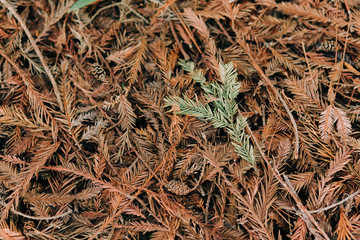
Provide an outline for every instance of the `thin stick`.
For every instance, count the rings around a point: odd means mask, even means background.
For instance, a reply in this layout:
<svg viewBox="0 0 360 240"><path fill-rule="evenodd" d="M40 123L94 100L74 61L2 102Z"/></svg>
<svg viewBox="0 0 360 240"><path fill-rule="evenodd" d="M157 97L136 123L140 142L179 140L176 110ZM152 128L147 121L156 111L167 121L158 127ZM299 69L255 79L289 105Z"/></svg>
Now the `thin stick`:
<svg viewBox="0 0 360 240"><path fill-rule="evenodd" d="M330 240L323 228L322 228L316 220L302 203L301 200L295 191L293 191L293 188L291 184L287 184L282 178L278 170L273 167L263 151L259 143L255 137L251 129L248 124L247 122L246 124L246 128L252 139L259 151L262 157L273 173L276 178L290 195L295 200L297 207L299 210L294 209L297 214L306 222L310 231L316 236L318 235L314 230L311 225L314 225L320 233L324 239L329 240ZM287 179L287 177L285 174L284 178Z"/></svg>
<svg viewBox="0 0 360 240"><path fill-rule="evenodd" d="M30 41L42 64L50 80L52 85L61 111L65 110L64 109L61 99L60 93L56 82L46 62L45 61L43 56L35 41L26 25L19 14L16 11L12 5L5 0L0 0L2 4L6 7L17 20L20 24Z"/></svg>
<svg viewBox="0 0 360 240"><path fill-rule="evenodd" d="M15 214L23 217L26 218L34 220L39 220L37 221L44 220L52 220L64 217L72 213L73 211L71 209L66 212L59 215L47 217L38 217L32 216L22 213L18 211L13 208L11 208L10 211ZM4 206L4 207L8 205L5 202L1 201L0 200L0 204Z"/></svg>
<svg viewBox="0 0 360 240"><path fill-rule="evenodd" d="M293 209L300 217L306 224L310 232L314 235L315 239L324 239L315 231L313 222L310 220L309 215L311 215L308 210L306 210L307 212L302 211L301 209L297 210L296 209L294 206ZM297 196L298 198L298 196L288 177L284 174L283 176L287 185L289 186L291 193ZM309 214L308 216L307 213ZM316 223L317 225L317 222Z"/></svg>
<svg viewBox="0 0 360 240"><path fill-rule="evenodd" d="M308 212L310 213L317 213L325 211L338 206L349 200L353 198L360 193L360 190L357 190L357 191L340 201L327 207L321 208L317 210L314 210Z"/></svg>
<svg viewBox="0 0 360 240"><path fill-rule="evenodd" d="M202 54L202 52L195 39L192 33L185 22L183 18L176 5L175 6L171 6L172 10L173 10L183 26L185 31L186 31L189 37L190 37L198 51Z"/></svg>
<svg viewBox="0 0 360 240"><path fill-rule="evenodd" d="M271 83L271 81L266 75L257 63L253 57L251 53L250 48L240 41L238 36L237 42L240 46L245 49L249 58L250 62L259 74L270 88L276 95L277 96L284 107L289 117L294 129L295 141L294 158L298 160L299 152L299 136L296 122L290 110L285 101L282 97L280 93L276 90L275 86Z"/></svg>
<svg viewBox="0 0 360 240"><path fill-rule="evenodd" d="M313 77L310 67L306 51L305 46L303 40L302 42L302 46L304 54L306 61L310 76L311 76L311 79L315 80Z"/></svg>
<svg viewBox="0 0 360 240"><path fill-rule="evenodd" d="M55 11L56 11L55 17L51 18L50 22L47 23L42 30L35 40L35 43L39 42L49 31L51 28L51 26L55 25L68 11L74 3L73 1L67 1L63 7L60 7L54 10ZM30 45L23 51L27 53L31 50L32 46L33 45ZM65 24L67 20L68 19L65 19ZM61 3L58 5L61 6Z"/></svg>
<svg viewBox="0 0 360 240"><path fill-rule="evenodd" d="M175 40L179 48L185 59L186 60L190 59L189 58L189 55L187 54L183 48L181 43L178 38L174 29L174 27L172 21L169 21L170 28L171 30Z"/></svg>
<svg viewBox="0 0 360 240"><path fill-rule="evenodd" d="M205 224L209 223L208 222L208 211L210 203L210 201L213 191L214 187L214 183L212 183L210 188L206 204L205 211Z"/></svg>

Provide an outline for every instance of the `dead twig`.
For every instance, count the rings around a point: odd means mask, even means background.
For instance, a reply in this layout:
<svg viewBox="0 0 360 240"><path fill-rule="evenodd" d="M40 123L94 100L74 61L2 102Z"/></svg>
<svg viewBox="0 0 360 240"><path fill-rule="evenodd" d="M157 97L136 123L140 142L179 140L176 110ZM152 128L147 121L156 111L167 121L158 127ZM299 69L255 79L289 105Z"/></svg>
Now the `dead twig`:
<svg viewBox="0 0 360 240"><path fill-rule="evenodd" d="M169 22L170 28L171 30L175 40L179 48L185 59L186 60L190 59L189 58L189 55L187 54L183 48L183 47L177 36L176 31L175 32L174 27L172 21Z"/></svg>
<svg viewBox="0 0 360 240"><path fill-rule="evenodd" d="M296 202L298 210L294 209L297 214L298 215L303 219L305 218L306 220L316 227L317 231L321 234L324 239L329 240L331 239L327 236L327 235L324 230L319 224L316 220L306 208L302 203L301 200L293 188L291 184L286 183L282 178L278 170L273 167L263 151L262 151L261 147L248 124L246 122L246 128L248 132L253 140L254 143L258 149L262 157L273 172L276 178L290 195L291 195L295 202ZM309 230L316 236L318 236L318 233L314 232L314 228L312 226L308 225ZM287 176L285 175L284 177L286 181Z"/></svg>
<svg viewBox="0 0 360 240"><path fill-rule="evenodd" d="M327 207L321 208L317 210L312 210L308 212L310 213L318 213L329 210L330 209L334 208L340 205L353 198L360 193L360 190L357 190L357 191L351 194L347 197L342 200Z"/></svg>
<svg viewBox="0 0 360 240"><path fill-rule="evenodd" d="M37 217L28 215L20 212L16 210L13 207L9 210L13 213L22 217L33 220L37 220L39 221L43 220L47 221L56 219L64 217L74 212L70 209L66 212L59 215L47 217ZM7 205L6 203L0 200L0 204L6 207Z"/></svg>
<svg viewBox="0 0 360 240"><path fill-rule="evenodd" d="M284 107L289 117L294 129L295 141L294 158L298 160L299 152L299 135L296 122L290 110L285 101L281 95L274 86L271 81L266 75L257 63L251 53L249 46L239 40L239 36L237 40L237 41L240 46L245 50L249 58L250 62L256 70L263 80L265 80L267 86L271 87L270 88L275 94L277 96Z"/></svg>
<svg viewBox="0 0 360 240"><path fill-rule="evenodd" d="M52 85L61 111L65 110L64 109L59 90L57 84L53 75L52 74L50 69L45 61L43 56L35 41L26 25L20 16L11 4L5 0L0 0L2 4L6 7L17 20L20 24L30 41L43 66L50 80Z"/></svg>

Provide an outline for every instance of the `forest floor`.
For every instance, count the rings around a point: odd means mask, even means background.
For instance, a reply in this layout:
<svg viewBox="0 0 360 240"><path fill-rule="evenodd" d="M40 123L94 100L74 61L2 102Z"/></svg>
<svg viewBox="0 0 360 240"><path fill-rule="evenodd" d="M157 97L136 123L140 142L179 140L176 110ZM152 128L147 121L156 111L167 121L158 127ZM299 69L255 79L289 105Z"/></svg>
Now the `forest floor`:
<svg viewBox="0 0 360 240"><path fill-rule="evenodd" d="M360 239L360 162L359 158L360 70L360 0L248 0L145 0L99 1L75 11L69 11L74 1L54 1L0 0L0 239L153 239L177 239L181 240L204 239L328 239Z"/></svg>

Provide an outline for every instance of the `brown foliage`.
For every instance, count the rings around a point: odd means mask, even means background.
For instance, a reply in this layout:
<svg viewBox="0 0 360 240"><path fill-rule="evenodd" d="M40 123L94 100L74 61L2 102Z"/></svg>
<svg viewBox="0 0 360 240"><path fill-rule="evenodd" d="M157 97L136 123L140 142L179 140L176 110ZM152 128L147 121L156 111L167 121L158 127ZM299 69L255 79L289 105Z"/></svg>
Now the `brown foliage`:
<svg viewBox="0 0 360 240"><path fill-rule="evenodd" d="M266 239L360 239L360 222L359 111L360 2L356 0L234 1L223 0L171 1L148 0L99 1L76 12L67 13L73 1L0 1L0 123L0 239ZM219 62L232 62L239 75L240 92L237 98L237 114L247 118L246 131L255 147L256 164L252 164L237 155L227 130L213 127L209 122L190 116L176 114L178 106L166 107L164 99L176 96L206 102L201 86L177 64L180 59L191 60L210 84L219 81Z"/></svg>

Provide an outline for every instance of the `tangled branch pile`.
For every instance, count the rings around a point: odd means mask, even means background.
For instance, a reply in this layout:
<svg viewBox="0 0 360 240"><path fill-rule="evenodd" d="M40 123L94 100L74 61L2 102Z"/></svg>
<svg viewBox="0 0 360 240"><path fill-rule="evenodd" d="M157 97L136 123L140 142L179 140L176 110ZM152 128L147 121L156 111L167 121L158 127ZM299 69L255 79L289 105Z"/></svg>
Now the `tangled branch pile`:
<svg viewBox="0 0 360 240"><path fill-rule="evenodd" d="M360 239L360 164L359 160L360 68L360 0L299 0L287 1L263 0L241 1L217 0L175 1L141 0L101 1L75 12L67 13L74 1L15 1L0 0L0 210L0 238L6 239L268 239Z"/></svg>

